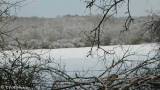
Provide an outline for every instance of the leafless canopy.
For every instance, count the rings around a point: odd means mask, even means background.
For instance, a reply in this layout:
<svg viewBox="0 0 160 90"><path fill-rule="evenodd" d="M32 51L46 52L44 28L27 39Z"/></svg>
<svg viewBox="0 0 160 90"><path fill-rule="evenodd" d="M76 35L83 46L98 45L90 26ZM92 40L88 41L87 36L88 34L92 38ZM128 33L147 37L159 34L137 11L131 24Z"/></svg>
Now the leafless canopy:
<svg viewBox="0 0 160 90"><path fill-rule="evenodd" d="M122 56L119 60L113 60L111 64L106 67L106 70L97 77L84 77L77 75L73 76L75 77L70 76L64 71L49 67L47 65L51 63L49 58L46 60L42 58L38 55L33 53L27 52L22 50L20 42L15 38L13 38L7 33L14 30L5 31L4 26L8 24L8 18L13 18L11 17L9 12L11 8L17 6L21 1L20 2L10 3L4 0L0 0L0 23L2 23L2 25L0 29L0 43L1 53L4 57L0 59L2 59L0 63L0 85L18 85L31 87L35 87L42 82L43 82L44 77L40 76L45 73L49 73L52 75L50 76L57 74L56 75L61 78L58 80L54 80L54 82L52 88L54 90L71 89L75 90L79 89L86 90L115 90L120 89L122 90L137 89L141 90L147 87L148 88L157 87L159 86L160 74L159 72L160 68L160 56L159 52L155 52L157 53L152 57L148 58L145 60L139 63L135 66L131 68L130 69L127 65L128 62L132 62L126 58L135 54L134 53L130 53L130 49L126 50ZM100 46L101 44L100 40L101 38L102 30L102 26L103 22L107 21L111 16L117 14L118 7L121 5L126 5L127 7L126 11L128 15L125 21L124 26L124 30L121 32L126 31L128 31L133 20L133 19L130 13L130 0L86 0L85 2L87 3L86 7L88 8L97 7L104 12L101 19L98 24L94 29L90 31L91 36L89 36L91 43L92 47L89 53L90 56L92 53L93 48L96 44L98 50L99 49L103 51L104 51L104 56L111 53ZM17 43L18 50L16 50L10 53L5 53L5 50L9 49L7 45L5 37L10 38L16 41ZM159 18L158 21L154 20L149 24L149 28L148 29L155 35L159 36L159 23ZM41 62L42 61L44 61L44 63L36 64L31 64L29 63L31 59L31 58ZM117 67L119 68L114 73L113 71ZM159 37L158 38L157 40L159 41ZM29 55L29 57L27 56L25 55ZM37 83L34 82L39 82Z"/></svg>
<svg viewBox="0 0 160 90"><path fill-rule="evenodd" d="M75 78L69 77L71 78L75 81L67 81L71 79L66 79L65 81L57 81L54 85L54 89L58 90L63 89L82 89L87 90L89 89L98 90L144 90L148 89L149 90L160 88L158 83L160 79L158 71L160 70L159 63L160 57L159 50L151 57L150 57L146 55L148 58L138 63L133 67L127 66L127 62L133 63L127 57L136 55L134 54L136 53L130 53L130 49L124 51L124 53L120 59L116 61L117 60L112 60L112 61L111 65L107 66L106 65L106 70L97 77L84 77L76 76ZM126 8L127 16L125 20L123 33L125 31L129 31L131 25L134 19L133 19L131 14L130 11L130 0L85 0L86 4L87 2L86 8L92 9L92 8L96 7L103 11L101 20L99 22L89 33L89 34L90 35L86 34L90 41L92 46L88 56L91 55L93 50L94 46L97 46L97 50L102 50L104 53L104 57L108 54L113 54L111 53L100 46L101 45L100 38L101 40L102 30L102 26L105 21L106 23L108 19L118 13L118 7L122 5L126 5ZM148 25L147 31L149 31L153 35L159 36L159 19L155 20L150 21L152 22L147 23ZM115 73L111 73L115 70L115 67L118 67L118 71L117 69Z"/></svg>

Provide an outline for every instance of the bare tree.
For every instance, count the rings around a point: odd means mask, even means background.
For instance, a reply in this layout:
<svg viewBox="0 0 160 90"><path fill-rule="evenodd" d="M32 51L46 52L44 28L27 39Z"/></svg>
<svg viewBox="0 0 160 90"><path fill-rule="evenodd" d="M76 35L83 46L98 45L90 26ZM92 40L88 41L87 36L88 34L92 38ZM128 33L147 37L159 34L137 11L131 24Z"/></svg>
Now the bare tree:
<svg viewBox="0 0 160 90"><path fill-rule="evenodd" d="M142 90L147 89L151 89L158 86L160 78L159 73L159 64L160 56L159 51L154 52L155 54L151 57L147 58L136 65L132 67L128 66L128 62L132 62L133 61L127 58L135 53L130 53L129 49L125 50L121 58L117 60L112 59L112 63L106 66L106 70L97 77L83 77L78 75L72 76L68 75L65 71L54 68L49 66L50 63L52 63L50 59L44 59L40 56L38 54L29 52L22 49L19 40L9 35L8 33L17 29L7 30L6 32L5 25L9 25L10 20L14 20L16 17L11 16L9 12L20 3L23 1L12 3L2 0L0 2L2 7L0 11L1 28L0 31L0 45L2 58L0 64L0 85L16 86L14 85L25 86L35 88L39 85L41 86L45 82L44 77L46 74L54 77L59 76L58 80L53 80L52 90L72 89L75 90L79 89L86 90L116 90L120 89L125 90L134 89L138 89ZM94 46L97 46L97 50L102 50L104 53L104 60L107 54L115 54L106 50L100 46L101 44L102 24L108 20L112 15L117 14L117 9L119 5L127 5L127 10L128 16L125 21L124 25L124 29L122 33L129 30L131 24L134 19L132 17L130 13L130 0L88 0L84 2L88 3L87 4L87 8L97 7L102 10L103 10L103 14L102 18L94 29L89 32L90 35L88 36L92 46L90 52L89 50L89 55L92 55L93 50ZM156 35L156 41L159 41L159 18L158 21L152 20L149 24L148 29L151 34ZM8 45L8 39L12 39L16 42L11 46ZM33 60L38 62L40 63L33 63ZM5 51L9 49L11 51Z"/></svg>
<svg viewBox="0 0 160 90"><path fill-rule="evenodd" d="M157 73L153 74L153 73L148 74L150 75L145 75L146 73L142 75L138 73L146 72L146 70L144 68L148 67L149 71L150 70L154 70L152 71L155 72L157 71L154 69L159 69L158 66L160 66L156 63L159 63L160 58L159 54L159 50L156 55L150 58L145 60L137 65L133 68L127 68L121 71L124 71L122 72L115 73L120 77L117 77L113 80L116 81L116 84L113 84L113 83L107 86L108 88L113 89L114 87L115 86L119 84L122 85L122 86L121 86L117 88L122 88L133 89L143 89L142 86L149 85L147 84L157 79L159 80L159 74ZM117 7L122 4L123 5L127 5L126 10L128 15L124 24L124 29L121 33L125 32L123 31L128 31L134 19L132 17L130 11L130 0L88 0L87 3L87 8L97 7L102 10L104 11L102 18L96 28L94 28L91 32L92 35L93 33L93 38L91 41L92 47L90 52L92 52L92 49L94 45L97 45L97 49L100 49L104 51L104 57L106 54L110 54L108 51L102 48L101 49L100 43L101 43L100 41L102 29L101 29L103 22L106 22L110 17L111 16L117 14ZM159 28L160 22L159 24L159 19L156 18L159 17L159 16L152 18L153 19L149 22L143 22L146 23L147 30L158 43L159 41L159 32L160 32ZM105 72L100 75L99 77L102 77L107 73L113 70L114 67L120 66L119 69L119 71L122 67L125 68L122 66L130 60L126 59L129 56L133 54L129 54L128 56L127 52L131 52L128 50L124 54L122 58L117 61L114 61L113 59L113 63L107 68ZM153 65L152 69L150 68L149 67L149 66ZM125 82L126 84L123 88L123 85ZM134 74L138 76L134 77ZM108 79L111 76L107 76ZM137 80L134 81L134 78L135 79ZM150 78L153 77L153 79ZM134 82L132 82L133 79ZM114 73L113 75L115 75ZM121 77L121 81L120 79ZM108 81L109 83L109 80ZM131 80L131 83L130 81Z"/></svg>
<svg viewBox="0 0 160 90"><path fill-rule="evenodd" d="M27 87L29 88L24 90L29 90L27 89L32 88L35 90L40 88L41 87L46 87L47 89L46 83L47 85L46 81L49 76L55 77L53 76L58 75L62 75L58 73L62 72L61 71L57 69L53 68L50 67L49 64L53 63L50 58L45 59L38 54L27 50L24 50L23 51L21 42L16 38L11 36L10 32L12 32L18 29L20 27L19 26L15 28L10 29L6 28L11 25L14 21L16 18L13 13L15 13L13 11L20 7L21 4L25 2L25 0L17 1L19 0L12 1L8 0L0 0L0 89L3 90L10 90L17 89L14 87L18 86L23 87ZM11 40L12 42L12 43L10 42ZM24 89L19 89L22 90Z"/></svg>
<svg viewBox="0 0 160 90"><path fill-rule="evenodd" d="M131 61L133 60L128 59L128 57L136 55L134 53L130 53L130 49L126 50L125 51L120 59L116 60L111 60L111 64L106 66L106 70L97 77L80 77L78 76L74 78L71 79L74 80L78 80L76 81L69 81L71 77L63 81L56 81L59 82L63 82L61 83L62 84L58 83L54 85L60 85L58 88L58 86L53 88L53 90L70 89L76 90L77 89L87 90L91 89L96 90L147 90L153 90L159 88L160 88L158 82L159 84L160 77L158 72L160 68L159 67L159 62L160 58L159 49L156 51L153 50L154 55L150 57L149 54L145 56L149 58L147 58L133 66L128 65L129 62L132 63L135 63ZM97 50L102 50L104 53L104 58L109 54L114 54L109 51L108 51L101 47L101 43L102 27L103 23L107 21L110 17L116 14L118 9L117 9L119 5L127 5L126 10L128 15L125 20L124 26L124 30L120 32L122 33L130 30L130 26L134 20L130 12L130 0L85 0L86 4L87 3L86 7L91 9L92 8L96 7L103 11L102 17L97 26L87 34L85 33L89 39L91 43L92 46L88 56L92 55L93 49L94 51L94 46L97 46ZM153 37L154 38L159 42L159 28L160 22L159 24L159 19L152 19L149 23L144 22L147 26L147 32L149 32ZM69 83L64 83L67 82Z"/></svg>

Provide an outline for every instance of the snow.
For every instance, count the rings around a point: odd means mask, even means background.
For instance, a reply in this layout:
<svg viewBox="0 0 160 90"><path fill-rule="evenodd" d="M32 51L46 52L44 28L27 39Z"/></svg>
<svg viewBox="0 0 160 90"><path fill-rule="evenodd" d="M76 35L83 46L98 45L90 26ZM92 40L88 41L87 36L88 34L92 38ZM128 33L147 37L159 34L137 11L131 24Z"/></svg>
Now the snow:
<svg viewBox="0 0 160 90"><path fill-rule="evenodd" d="M118 45L106 46L102 46L102 48L111 53L113 54L107 54L105 58L102 56L104 56L104 52L101 50L97 50L97 48L95 47L93 48L92 55L88 57L87 58L88 53L91 48L92 47L74 48L70 48L52 49L46 49L28 50L23 50L26 52L35 53L46 59L50 58L55 64L50 65L53 67L55 67L60 69L64 69L68 74L73 74L77 73L83 75L93 75L91 76L97 75L103 72L107 66L109 66L112 62L112 60L116 60L114 61L121 59L124 55L124 54L129 57L126 58L127 60L139 62L148 58L151 58L159 48L158 44L154 43L152 43L150 44L129 45ZM34 63L38 63L39 62L33 60L30 62ZM10 51L11 53L15 52L17 51ZM129 62L129 64L132 64L132 62ZM9 51L5 51L8 52L10 52ZM18 51L17 54L19 53ZM128 51L130 52L127 52Z"/></svg>
<svg viewBox="0 0 160 90"><path fill-rule="evenodd" d="M94 47L92 56L87 57L88 53L91 48L92 47L74 48L68 48L54 49L46 50L48 49L43 50L43 49L36 50L32 50L32 51L42 55L42 57L49 58L47 57L53 58L54 62L59 63L60 67L66 70L68 74L69 73L73 73L72 74L76 73L80 73L86 75L86 74L95 75L95 71L96 73L97 74L103 72L107 66L107 65L111 64L112 59L117 60L121 59L124 54L126 54L126 56L131 54L131 56L128 56L127 59L134 61L139 61L144 60L148 58L151 58L155 53L157 49L158 51L158 44L152 43L153 44L149 44L131 45L120 45L106 46L102 46L104 49L114 54L107 54L105 59L104 59L102 50L98 50L96 49L98 48ZM130 50L129 51L129 52L126 51Z"/></svg>

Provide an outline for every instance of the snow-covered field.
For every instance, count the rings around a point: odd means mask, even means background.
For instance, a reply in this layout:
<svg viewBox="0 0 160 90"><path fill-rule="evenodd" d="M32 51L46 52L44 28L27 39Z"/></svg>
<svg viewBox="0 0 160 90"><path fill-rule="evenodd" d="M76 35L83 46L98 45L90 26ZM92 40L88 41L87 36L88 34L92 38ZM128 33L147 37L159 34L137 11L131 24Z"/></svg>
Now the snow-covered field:
<svg viewBox="0 0 160 90"><path fill-rule="evenodd" d="M68 74L72 74L77 73L95 75L95 73L97 74L103 72L103 70L105 70L106 65L109 65L113 59L116 60L117 60L121 59L124 55L129 57L126 58L130 60L130 61L134 61L138 62L145 59L150 58L151 58L158 49L159 46L157 44L153 43L152 44L148 44L132 45L123 45L103 46L101 47L113 54L107 54L104 60L103 51L101 50L97 50L96 46L93 50L93 55L92 55L88 57L87 56L90 49L90 47L78 48L63 48L59 49L43 50L34 50L31 52L37 52L35 53L41 54L41 56L45 58L49 58L50 57L55 62L59 64L59 68L64 69L66 70Z"/></svg>
<svg viewBox="0 0 160 90"><path fill-rule="evenodd" d="M93 48L92 55L88 57L87 56L91 48L92 47L74 48L70 48L52 49L48 49L28 50L23 50L23 52L27 52L28 53L23 55L24 60L24 63L34 64L38 65L39 63L41 66L41 62L46 62L46 60L50 60L55 63L50 63L49 66L63 70L65 70L68 75L73 76L77 75L80 76L98 76L102 74L106 68L107 66L111 65L111 64L113 60L116 61L121 59L121 58L129 60L131 62L127 62L128 65L132 65L133 66L139 62L153 57L159 49L159 48L158 44L152 43L153 44L149 44L129 45L122 45L103 46L101 47L112 54L106 54L106 57L104 57L104 52L101 50L97 50L97 48L95 47ZM10 60L15 60L15 58L19 57L20 51L16 51L15 50L11 51L6 51L0 54L1 65L5 65L2 63L8 64L12 64L7 62L13 62ZM50 87L52 86L53 80L56 78L52 78L51 74L47 73L43 72L45 73L41 73L41 77L42 76L44 80L44 84ZM115 69L116 70L118 70L120 69L114 68L113 73ZM36 59L39 58L41 56L41 60ZM32 57L33 58L29 58L30 54ZM25 60L29 59L28 60L26 63ZM55 77L59 79L59 76ZM127 58L122 58L125 57ZM10 66L12 65L7 65Z"/></svg>
<svg viewBox="0 0 160 90"><path fill-rule="evenodd" d="M97 48L95 47L93 48L92 55L88 57L87 56L91 47L75 48L70 48L52 49L47 49L29 50L23 50L31 53L35 53L46 59L49 59L53 61L55 63L50 66L58 68L64 70L69 74L75 74L75 73L83 75L96 75L102 73L105 69L106 67L112 63L112 60L118 60L125 56L126 57L125 59L132 61L127 64L132 64L136 62L140 62L141 60L145 60L148 58L152 58L150 57L154 56L155 52L157 52L159 47L158 44L152 43L153 44L148 44L130 45L118 45L106 46L102 46L102 48L111 53L113 54L107 54L105 58L102 56L104 56L104 52L101 50L97 50ZM12 54L8 54L10 55L13 57L14 57L13 53L11 52L17 53L14 51L10 51ZM37 64L35 63L38 63L33 60L31 60L31 62ZM10 56L7 57L10 58ZM7 50L6 52L8 52ZM6 58L5 56L4 58ZM2 57L1 59L3 59Z"/></svg>

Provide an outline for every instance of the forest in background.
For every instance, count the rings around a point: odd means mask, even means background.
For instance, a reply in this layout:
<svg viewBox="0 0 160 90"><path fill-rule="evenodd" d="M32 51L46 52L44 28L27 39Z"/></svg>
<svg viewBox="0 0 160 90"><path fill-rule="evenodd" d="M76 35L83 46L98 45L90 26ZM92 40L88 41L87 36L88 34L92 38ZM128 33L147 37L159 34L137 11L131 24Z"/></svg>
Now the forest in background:
<svg viewBox="0 0 160 90"><path fill-rule="evenodd" d="M16 17L16 19L11 22L10 23L7 27L8 30L11 30L11 28L16 28L16 30L11 31L9 34L13 37L18 39L21 43L23 49L49 49L60 48L87 47L91 45L89 38L87 36L92 29L98 24L98 22L101 18L101 16L81 16L75 15L73 16L69 15L65 15L67 16L53 18L27 17ZM100 33L102 34L101 41L101 45L107 45L128 44L136 44L153 42L157 41L152 39L149 34L145 32L144 21L150 19L150 15L145 17L137 17L133 18L135 19L132 26L130 27L130 31L127 32L123 32L123 26L125 22L125 17L118 17L120 18L115 17L111 17L111 18L107 20L107 23L104 23L102 29L103 31ZM10 46L14 46L15 42L10 40L8 40L8 47L12 48L14 48Z"/></svg>
<svg viewBox="0 0 160 90"><path fill-rule="evenodd" d="M0 4L2 8L0 10L0 48L1 52L0 71L0 89L5 90L11 90L15 89L24 90L24 86L27 90L33 89L34 90L46 90L49 88L52 90L60 90L64 89L77 90L90 90L88 89L98 90L158 90L160 85L159 81L160 81L160 62L159 43L156 44L155 48L151 48L147 46L142 54L139 52L143 47L138 48L137 53L133 52L129 46L140 46L138 45L118 45L122 51L116 51L114 47L113 50L109 50L100 45L127 44L135 44L151 42L160 42L160 20L159 16L136 17L132 17L130 11L130 0L109 0L110 2L103 0L88 0L86 7L90 9L95 5L100 4L98 8L103 10L102 16L72 16L68 15L63 17L51 18L42 18L34 17L30 18L20 17L13 17L9 10L16 9L17 4L21 5L21 1L9 2L4 0L0 0ZM87 57L91 57L94 55L98 56L97 60L101 62L105 67L104 71L97 76L90 76L80 75L80 73L75 73L74 76L68 74L63 68L61 60L66 60L60 57L59 60L61 62L55 62L54 56L59 54L52 54L49 52L41 54L41 52L47 50L24 50L27 49L31 49L46 48L52 48L71 47L75 47L86 46L91 46L89 51ZM117 6L127 4L127 18L119 18L111 17L109 12L113 10L113 15L117 14ZM71 53L67 56L75 56L75 54L82 51L71 51L71 48L65 54L63 50L63 56L69 53ZM78 60L83 61L83 58L73 58L79 65ZM75 38L75 45L71 41ZM73 63L76 67L78 66L74 63L70 61L67 63ZM86 62L82 64L92 64L91 62L87 63ZM146 57L142 59L139 58L142 56ZM50 35L55 36L50 39ZM47 54L48 57L45 57L44 54ZM83 24L79 22L83 20ZM52 22L50 26L48 22ZM78 50L82 50L85 48L81 48ZM80 43L82 43L78 46L75 46ZM111 55L111 58L106 58ZM149 53L146 51L150 49ZM148 44L142 44L146 46ZM153 47L153 44L149 44ZM71 64L71 68L74 68ZM67 33L71 33L70 35ZM64 49L57 49L62 50ZM117 53L120 52L121 54Z"/></svg>

